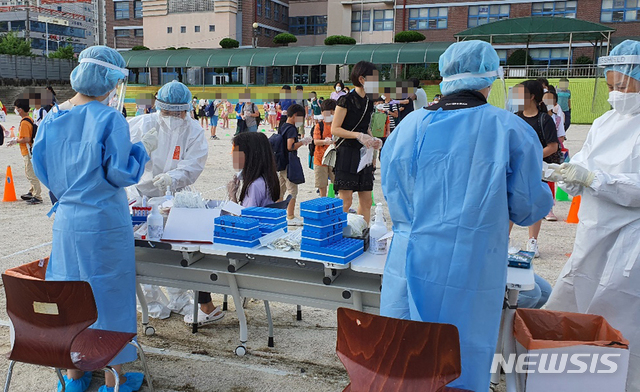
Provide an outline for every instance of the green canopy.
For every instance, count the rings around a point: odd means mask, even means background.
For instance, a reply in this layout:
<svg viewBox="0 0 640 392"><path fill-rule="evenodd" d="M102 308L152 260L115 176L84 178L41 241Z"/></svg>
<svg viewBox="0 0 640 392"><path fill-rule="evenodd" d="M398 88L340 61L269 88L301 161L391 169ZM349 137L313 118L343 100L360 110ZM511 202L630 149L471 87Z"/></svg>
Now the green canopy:
<svg viewBox="0 0 640 392"><path fill-rule="evenodd" d="M121 52L126 62L128 68L167 67L204 67L208 68L258 66L263 67L278 66L348 64L354 64L363 60L372 62L376 64L412 64L437 63L440 56L451 44L447 42L423 42L419 43L407 43L323 46L221 49L150 50Z"/></svg>
<svg viewBox="0 0 640 392"><path fill-rule="evenodd" d="M577 19L557 17L526 17L506 19L471 28L454 35L459 41L468 40L484 40L493 44L500 43L542 43L550 42L607 41L616 29L600 24Z"/></svg>

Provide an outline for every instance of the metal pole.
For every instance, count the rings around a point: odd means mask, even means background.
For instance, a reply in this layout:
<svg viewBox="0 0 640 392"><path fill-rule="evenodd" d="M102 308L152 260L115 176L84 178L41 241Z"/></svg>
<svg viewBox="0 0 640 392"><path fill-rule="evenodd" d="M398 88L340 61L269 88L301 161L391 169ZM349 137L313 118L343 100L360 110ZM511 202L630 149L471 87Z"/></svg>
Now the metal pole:
<svg viewBox="0 0 640 392"><path fill-rule="evenodd" d="M25 31L25 39L29 39L30 35L30 10L31 0L27 0L26 16Z"/></svg>
<svg viewBox="0 0 640 392"><path fill-rule="evenodd" d="M611 49L610 45L611 47L611 32L609 32L608 35L607 52L607 57L609 54Z"/></svg>
<svg viewBox="0 0 640 392"><path fill-rule="evenodd" d="M363 7L363 0L361 0L360 15L360 44L362 44L362 35L363 27L362 29L363 15L364 10Z"/></svg>
<svg viewBox="0 0 640 392"><path fill-rule="evenodd" d="M48 58L49 54L49 41L48 26L48 22L45 22L45 31L46 49L46 55Z"/></svg>
<svg viewBox="0 0 640 392"><path fill-rule="evenodd" d="M573 35L574 34L570 33L569 48L569 50L567 62L567 78L569 75L570 67L572 56L572 41Z"/></svg>

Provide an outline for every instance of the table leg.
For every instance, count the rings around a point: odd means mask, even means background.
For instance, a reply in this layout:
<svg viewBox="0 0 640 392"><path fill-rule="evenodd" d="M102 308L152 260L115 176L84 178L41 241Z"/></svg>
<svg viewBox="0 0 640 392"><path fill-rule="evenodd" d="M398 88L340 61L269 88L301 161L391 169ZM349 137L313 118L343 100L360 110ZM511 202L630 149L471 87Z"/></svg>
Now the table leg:
<svg viewBox="0 0 640 392"><path fill-rule="evenodd" d="M358 291L353 291L352 293L353 303L353 307L354 309L359 311L363 311L362 298L362 293Z"/></svg>
<svg viewBox="0 0 640 392"><path fill-rule="evenodd" d="M228 277L230 290L236 309L236 313L238 318L240 329L240 343L241 345L236 348L236 354L240 355L244 355L244 352L246 352L246 345L248 332L247 331L247 323L246 318L239 291L236 278L234 274L229 274Z"/></svg>
<svg viewBox="0 0 640 392"><path fill-rule="evenodd" d="M264 303L266 315L268 323L268 328L269 332L268 339L268 347L274 347L274 331L272 317L271 315L269 301L265 300Z"/></svg>
<svg viewBox="0 0 640 392"><path fill-rule="evenodd" d="M301 305L297 305L297 309L296 318L297 321L301 321L302 319L302 310Z"/></svg>
<svg viewBox="0 0 640 392"><path fill-rule="evenodd" d="M519 290L509 289L507 292L507 309L505 309L504 326L505 330L505 339L503 343L503 356L508 359L510 354L515 354L516 350L515 337L513 331L513 326L517 305ZM512 371L505 375L507 392L520 392L518 382L515 371Z"/></svg>
<svg viewBox="0 0 640 392"><path fill-rule="evenodd" d="M145 330L149 322L148 305L143 291L140 283L136 282L136 292L138 300L141 306L142 312L142 325Z"/></svg>
<svg viewBox="0 0 640 392"><path fill-rule="evenodd" d="M500 325L499 330L498 342L497 342L495 354L499 354L503 353L503 346L505 338L504 336L505 330L504 326L505 320L505 312L508 306L507 301L506 292L505 297L503 301L503 306ZM498 366L495 373L491 373L491 389L495 391L495 387L500 383L500 367Z"/></svg>
<svg viewBox="0 0 640 392"><path fill-rule="evenodd" d="M198 329L198 314L199 302L198 304L199 291L194 290L194 295L193 314L192 333L197 333Z"/></svg>

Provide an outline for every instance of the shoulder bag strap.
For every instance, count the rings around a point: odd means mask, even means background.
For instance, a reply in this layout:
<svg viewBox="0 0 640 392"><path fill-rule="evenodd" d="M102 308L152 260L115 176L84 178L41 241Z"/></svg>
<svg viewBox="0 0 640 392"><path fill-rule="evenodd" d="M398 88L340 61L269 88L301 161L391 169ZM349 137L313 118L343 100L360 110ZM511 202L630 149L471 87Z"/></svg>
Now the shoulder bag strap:
<svg viewBox="0 0 640 392"><path fill-rule="evenodd" d="M367 112L369 103L369 99L367 95L367 100L366 105L361 118L351 131L352 133L357 128L362 121ZM345 139L343 138L341 138L341 139L337 145L336 144L336 149L343 143Z"/></svg>

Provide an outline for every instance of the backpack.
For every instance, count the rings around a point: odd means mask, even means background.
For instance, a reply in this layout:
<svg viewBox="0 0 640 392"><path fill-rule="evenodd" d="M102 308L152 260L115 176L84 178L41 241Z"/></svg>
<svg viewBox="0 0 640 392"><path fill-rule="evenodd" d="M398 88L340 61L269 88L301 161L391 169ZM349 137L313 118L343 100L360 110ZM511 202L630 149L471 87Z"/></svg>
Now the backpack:
<svg viewBox="0 0 640 392"><path fill-rule="evenodd" d="M309 146L310 155L313 156L315 152L315 138L313 138L313 133L312 136L312 140ZM322 140L324 140L324 133L323 135L324 129L324 121L320 121L318 124L320 129L320 135Z"/></svg>
<svg viewBox="0 0 640 392"><path fill-rule="evenodd" d="M372 136L380 138L385 136L385 132L387 119L388 116L384 113L378 112L374 112L371 119L371 123L370 127L371 127Z"/></svg>
<svg viewBox="0 0 640 392"><path fill-rule="evenodd" d="M206 118L207 117L213 117L215 114L216 107L215 106L215 102L209 103L211 104L206 105L204 110Z"/></svg>
<svg viewBox="0 0 640 392"><path fill-rule="evenodd" d="M274 153L276 163L276 167L277 171L282 171L286 169L289 163L289 153L286 142L287 143L286 139L282 136L281 132L285 127L284 125L279 128L278 132L273 135L269 138L269 142Z"/></svg>
<svg viewBox="0 0 640 392"><path fill-rule="evenodd" d="M558 143L558 151L544 158L543 157L543 161L547 163L553 163L560 164L564 162L564 154L562 153L560 143ZM544 133L544 124L547 120L547 117L553 123L555 129L555 123L551 117L545 112L541 112L539 119L540 131ZM547 146L547 144L543 138L543 134L541 132L538 136L543 148Z"/></svg>
<svg viewBox="0 0 640 392"><path fill-rule="evenodd" d="M21 122L26 120L31 123L32 127L32 129L31 142L29 147L30 149L31 150L37 134L38 127L33 121L30 117L26 117L22 119Z"/></svg>

